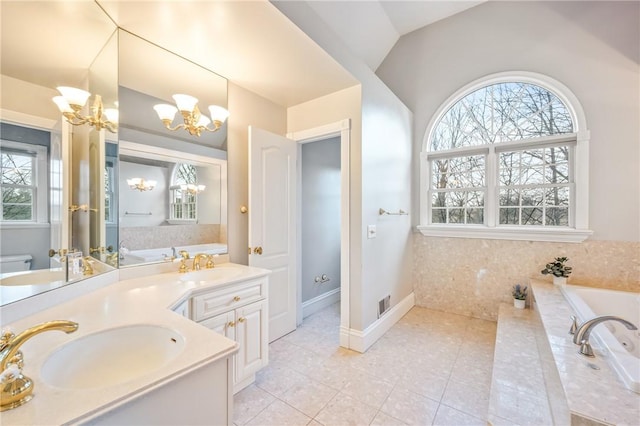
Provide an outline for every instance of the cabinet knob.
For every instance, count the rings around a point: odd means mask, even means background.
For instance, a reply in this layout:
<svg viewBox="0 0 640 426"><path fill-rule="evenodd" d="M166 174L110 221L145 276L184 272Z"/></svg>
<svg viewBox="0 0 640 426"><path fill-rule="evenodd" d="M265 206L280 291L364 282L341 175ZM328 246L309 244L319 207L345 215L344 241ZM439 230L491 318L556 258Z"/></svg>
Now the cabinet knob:
<svg viewBox="0 0 640 426"><path fill-rule="evenodd" d="M241 323L245 322L245 318L243 317L239 317L237 321Z"/></svg>
<svg viewBox="0 0 640 426"><path fill-rule="evenodd" d="M241 300L242 299L238 296L234 296L233 301L237 302Z"/></svg>
<svg viewBox="0 0 640 426"><path fill-rule="evenodd" d="M259 247L255 247L253 251L254 253L255 254L262 255L263 251L262 247L260 245Z"/></svg>
<svg viewBox="0 0 640 426"><path fill-rule="evenodd" d="M228 323L228 326L231 327L235 327L235 322L232 321Z"/></svg>

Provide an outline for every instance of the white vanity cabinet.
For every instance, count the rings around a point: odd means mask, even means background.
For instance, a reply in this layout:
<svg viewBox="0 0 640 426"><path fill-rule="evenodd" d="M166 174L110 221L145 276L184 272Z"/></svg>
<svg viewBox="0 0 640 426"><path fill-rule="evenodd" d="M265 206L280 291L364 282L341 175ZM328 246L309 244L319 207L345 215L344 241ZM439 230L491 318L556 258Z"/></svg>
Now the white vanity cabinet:
<svg viewBox="0 0 640 426"><path fill-rule="evenodd" d="M239 351L233 358L233 380L234 394L255 381L255 373L268 364L268 325L267 276L256 279L223 285L195 296L191 300L191 311L193 320L239 343Z"/></svg>

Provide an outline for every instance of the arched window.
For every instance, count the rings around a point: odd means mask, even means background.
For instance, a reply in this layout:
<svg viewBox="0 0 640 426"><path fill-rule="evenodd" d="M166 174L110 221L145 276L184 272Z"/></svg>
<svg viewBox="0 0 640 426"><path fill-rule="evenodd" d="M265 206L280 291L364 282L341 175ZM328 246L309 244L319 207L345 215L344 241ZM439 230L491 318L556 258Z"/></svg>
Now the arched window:
<svg viewBox="0 0 640 426"><path fill-rule="evenodd" d="M197 173L196 168L192 165L184 163L179 163L175 167L170 188L170 220L175 221L197 221L197 196L199 189L197 182Z"/></svg>
<svg viewBox="0 0 640 426"><path fill-rule="evenodd" d="M588 166L588 133L584 129L584 120L577 100L564 86L545 77L528 73L519 75L500 74L475 82L459 91L442 106L429 127L424 139L421 167L421 231L428 235L563 241L582 240L587 237L588 191L585 171Z"/></svg>

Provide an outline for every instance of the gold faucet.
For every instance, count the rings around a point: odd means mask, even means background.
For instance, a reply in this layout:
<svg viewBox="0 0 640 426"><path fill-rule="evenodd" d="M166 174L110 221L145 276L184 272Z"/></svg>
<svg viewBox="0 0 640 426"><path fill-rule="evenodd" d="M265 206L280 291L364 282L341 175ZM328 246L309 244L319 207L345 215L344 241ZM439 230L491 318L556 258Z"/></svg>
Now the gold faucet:
<svg viewBox="0 0 640 426"><path fill-rule="evenodd" d="M23 360L22 354L19 350L23 343L36 335L46 331L55 330L63 331L68 334L76 331L78 327L77 323L71 321L61 320L56 320L37 325L26 330L17 335L8 331L3 333L0 339L0 379L2 388L0 395L0 411L3 411L15 408L27 402L33 398L33 391L34 385L31 379L22 374Z"/></svg>
<svg viewBox="0 0 640 426"><path fill-rule="evenodd" d="M204 267L208 268L212 268L213 267L213 263L210 259L208 254L201 253L197 253L194 257L192 268L192 270L196 271L200 270L200 263L202 259L209 259Z"/></svg>
<svg viewBox="0 0 640 426"><path fill-rule="evenodd" d="M90 262L94 259L90 256L85 256L83 259L83 275L87 276L92 275L93 275L94 271L92 266Z"/></svg>
<svg viewBox="0 0 640 426"><path fill-rule="evenodd" d="M185 250L180 250L179 253L182 258L181 261L179 269L179 273L185 273L189 270L188 269L186 265L186 260L190 259L190 257L189 253Z"/></svg>

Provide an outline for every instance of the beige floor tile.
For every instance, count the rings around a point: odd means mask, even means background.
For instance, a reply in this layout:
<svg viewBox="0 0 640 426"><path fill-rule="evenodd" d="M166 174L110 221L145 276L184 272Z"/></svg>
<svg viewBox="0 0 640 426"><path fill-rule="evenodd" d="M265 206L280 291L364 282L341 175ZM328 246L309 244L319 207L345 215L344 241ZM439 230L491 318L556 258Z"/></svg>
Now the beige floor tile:
<svg viewBox="0 0 640 426"><path fill-rule="evenodd" d="M373 420L369 426L403 426L407 424L386 414L382 412L378 412Z"/></svg>
<svg viewBox="0 0 640 426"><path fill-rule="evenodd" d="M396 388L411 391L439 402L441 399L447 384L449 378L435 374L429 371L425 371L420 369L408 369L405 374L396 384Z"/></svg>
<svg viewBox="0 0 640 426"><path fill-rule="evenodd" d="M339 392L318 414L314 419L324 425L330 426L337 425L349 425L358 426L370 424L377 412L377 409L360 402L346 394Z"/></svg>
<svg viewBox="0 0 640 426"><path fill-rule="evenodd" d="M379 411L402 421L407 424L414 425L431 425L435 416L438 406L438 402L409 391L395 388L391 393Z"/></svg>
<svg viewBox="0 0 640 426"><path fill-rule="evenodd" d="M350 375L341 392L350 396L368 405L376 408L380 408L391 392L394 388L394 384L362 371L352 370Z"/></svg>
<svg viewBox="0 0 640 426"><path fill-rule="evenodd" d="M464 412L475 417L485 420L488 416L489 398L490 387L480 387L473 386L467 383L458 381L451 379L448 383L444 394L441 403Z"/></svg>
<svg viewBox="0 0 640 426"><path fill-rule="evenodd" d="M256 386L276 396L280 397L293 386L307 382L309 378L287 367L279 365L270 365L256 373Z"/></svg>
<svg viewBox="0 0 640 426"><path fill-rule="evenodd" d="M255 417L247 423L247 426L300 426L307 425L312 419L292 407L277 399Z"/></svg>
<svg viewBox="0 0 640 426"><path fill-rule="evenodd" d="M307 381L296 385L292 387L281 396L281 399L291 406L295 408L311 418L315 417L321 409L325 407L328 402L337 394L337 390L312 380Z"/></svg>
<svg viewBox="0 0 640 426"><path fill-rule="evenodd" d="M445 405L441 404L438 409L433 425L436 426L487 426L487 421L469 415L465 413Z"/></svg>
<svg viewBox="0 0 640 426"><path fill-rule="evenodd" d="M233 418L234 424L240 426L245 424L274 401L275 397L269 393L261 389L254 385L250 385L234 396L234 407Z"/></svg>

